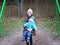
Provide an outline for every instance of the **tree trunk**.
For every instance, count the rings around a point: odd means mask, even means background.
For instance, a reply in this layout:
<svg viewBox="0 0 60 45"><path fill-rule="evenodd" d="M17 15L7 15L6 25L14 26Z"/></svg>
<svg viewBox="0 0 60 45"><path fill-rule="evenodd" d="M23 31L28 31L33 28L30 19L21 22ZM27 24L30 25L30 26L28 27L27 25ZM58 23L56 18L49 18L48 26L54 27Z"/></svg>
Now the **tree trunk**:
<svg viewBox="0 0 60 45"><path fill-rule="evenodd" d="M38 0L36 0L36 16L38 16Z"/></svg>
<svg viewBox="0 0 60 45"><path fill-rule="evenodd" d="M23 7L22 6L23 0L21 0L19 3L19 0L15 0L16 5L17 3L18 11L18 15L21 16L22 16L22 9Z"/></svg>

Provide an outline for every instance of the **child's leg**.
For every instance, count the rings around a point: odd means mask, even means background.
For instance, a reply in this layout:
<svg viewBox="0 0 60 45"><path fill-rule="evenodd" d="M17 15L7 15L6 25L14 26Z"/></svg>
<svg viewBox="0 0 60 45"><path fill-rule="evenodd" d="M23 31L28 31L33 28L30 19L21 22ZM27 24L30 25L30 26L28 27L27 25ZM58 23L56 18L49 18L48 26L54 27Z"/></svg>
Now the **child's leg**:
<svg viewBox="0 0 60 45"><path fill-rule="evenodd" d="M24 30L23 33L23 39L22 37L23 42L25 40L27 39L25 39L27 34L27 30Z"/></svg>
<svg viewBox="0 0 60 45"><path fill-rule="evenodd" d="M30 41L30 45L34 44L33 43L32 36L31 34Z"/></svg>
<svg viewBox="0 0 60 45"><path fill-rule="evenodd" d="M26 36L27 30L24 30L23 32L23 36Z"/></svg>
<svg viewBox="0 0 60 45"><path fill-rule="evenodd" d="M32 45L33 43L32 38L32 34L28 43L26 39L26 44L28 45Z"/></svg>
<svg viewBox="0 0 60 45"><path fill-rule="evenodd" d="M29 45L29 41L28 43L26 39L26 45Z"/></svg>
<svg viewBox="0 0 60 45"><path fill-rule="evenodd" d="M30 42L30 38L32 35L32 34L29 30L27 36L27 41Z"/></svg>

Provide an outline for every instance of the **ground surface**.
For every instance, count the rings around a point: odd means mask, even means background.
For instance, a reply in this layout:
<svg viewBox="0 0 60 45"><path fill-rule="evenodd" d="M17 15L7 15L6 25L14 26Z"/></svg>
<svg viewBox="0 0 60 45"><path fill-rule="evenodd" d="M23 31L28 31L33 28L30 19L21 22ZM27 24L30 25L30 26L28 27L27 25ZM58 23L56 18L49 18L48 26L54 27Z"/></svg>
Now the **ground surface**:
<svg viewBox="0 0 60 45"><path fill-rule="evenodd" d="M38 27L37 36L33 36L33 45L60 45L60 40L58 40L54 41L50 36L46 35L50 33L46 33L45 29L46 31L46 29L41 28L42 24L41 21L38 25L37 23ZM19 28L18 27L17 31L13 32L15 33L11 32L8 36L4 37L1 37L0 40L0 45L26 45L25 42L21 42L22 33L23 29L23 27ZM17 20L19 19L15 19ZM20 18L19 20L21 20ZM37 20L38 20L38 19L37 18ZM17 22L18 22L19 21L17 21Z"/></svg>
<svg viewBox="0 0 60 45"><path fill-rule="evenodd" d="M47 36L46 35L44 31L45 30L43 30L40 28L37 33L37 38L36 36L32 37L34 38L33 41L33 45L60 45L60 41L55 42L50 38ZM4 38L0 38L0 45L24 45L26 44L21 42L21 37L22 33L21 32L23 31L19 31L17 32L16 32L13 34Z"/></svg>
<svg viewBox="0 0 60 45"><path fill-rule="evenodd" d="M38 16L38 18L36 18L36 20L37 22L36 22L38 27L37 36L33 36L33 45L60 45L60 40L59 39L57 39L58 36L56 36L56 24L55 24L55 18L52 17L55 17L55 6L54 5L56 5L51 1L51 4L50 1L42 1L42 0L40 1L41 3L38 4L39 7L38 8L39 10L36 10L37 7L36 7L36 3L34 3L31 6L30 3L25 3L23 4L23 18L21 19L21 17L20 18L16 16L18 15L17 6L16 5L14 6L14 5L7 5L6 9L7 11L5 11L6 12L5 15L6 17L5 17L5 23L4 23L4 27L3 27L3 34L2 34L2 37L0 37L0 45L26 45L25 42L22 43L21 41L21 37L22 37L23 25L24 23L23 22L24 22L24 19L23 19L28 9L29 8L31 7L33 9L34 12L34 17L35 15ZM36 12L38 12L38 14ZM46 18L46 17L48 17ZM44 25L46 25L44 26ZM44 17L44 18L43 17ZM39 18L39 19L38 19ZM43 18L43 19L42 18ZM54 39L54 40L53 39Z"/></svg>

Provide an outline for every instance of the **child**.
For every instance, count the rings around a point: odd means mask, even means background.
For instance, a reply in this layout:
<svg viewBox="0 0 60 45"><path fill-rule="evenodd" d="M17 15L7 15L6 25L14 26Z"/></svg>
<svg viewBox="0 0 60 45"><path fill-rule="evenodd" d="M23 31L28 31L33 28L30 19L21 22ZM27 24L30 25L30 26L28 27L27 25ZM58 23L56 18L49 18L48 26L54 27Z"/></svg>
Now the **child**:
<svg viewBox="0 0 60 45"><path fill-rule="evenodd" d="M34 19L33 12L33 11L30 7L27 12L27 17L26 21L27 23L30 18Z"/></svg>
<svg viewBox="0 0 60 45"><path fill-rule="evenodd" d="M22 37L23 41L27 40L26 41L31 43L31 45L32 45L32 31L33 27L37 32L37 28L33 22L33 20L34 19L30 18L28 23L27 21L24 25L23 37L23 39Z"/></svg>
<svg viewBox="0 0 60 45"><path fill-rule="evenodd" d="M34 25L36 26L35 21L35 17L33 15L33 11L30 7L27 12L27 18L26 22L28 22L31 17L33 20ZM36 32L34 28L33 27L32 33L35 34L35 32Z"/></svg>

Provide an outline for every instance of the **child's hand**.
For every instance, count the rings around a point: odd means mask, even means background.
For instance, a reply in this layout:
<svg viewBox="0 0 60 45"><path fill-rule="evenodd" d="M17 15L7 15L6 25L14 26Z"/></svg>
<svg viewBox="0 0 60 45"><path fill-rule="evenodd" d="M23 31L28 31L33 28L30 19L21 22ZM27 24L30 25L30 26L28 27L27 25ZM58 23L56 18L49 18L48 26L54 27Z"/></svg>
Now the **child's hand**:
<svg viewBox="0 0 60 45"><path fill-rule="evenodd" d="M37 32L36 30L33 34L33 36L36 36L37 35L36 31Z"/></svg>

